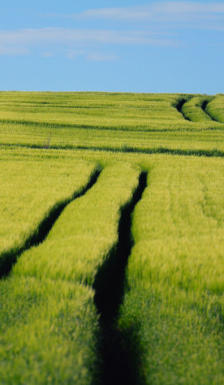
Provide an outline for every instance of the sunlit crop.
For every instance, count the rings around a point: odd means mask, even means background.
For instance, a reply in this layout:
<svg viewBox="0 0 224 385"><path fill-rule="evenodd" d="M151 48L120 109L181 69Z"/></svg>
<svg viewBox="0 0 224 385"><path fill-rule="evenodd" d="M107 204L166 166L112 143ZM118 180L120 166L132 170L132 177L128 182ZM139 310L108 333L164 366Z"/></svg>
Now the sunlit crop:
<svg viewBox="0 0 224 385"><path fill-rule="evenodd" d="M118 385L220 385L224 384L223 353L224 292L224 140L223 95L86 93L35 93L1 92L0 97L0 174L1 180L0 199L0 385L108 385L112 383Z"/></svg>

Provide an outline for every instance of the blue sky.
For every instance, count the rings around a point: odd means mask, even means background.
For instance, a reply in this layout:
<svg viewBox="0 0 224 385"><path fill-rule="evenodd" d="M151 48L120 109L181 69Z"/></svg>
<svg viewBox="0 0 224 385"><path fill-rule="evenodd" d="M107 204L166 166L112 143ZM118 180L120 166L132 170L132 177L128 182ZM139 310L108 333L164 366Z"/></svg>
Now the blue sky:
<svg viewBox="0 0 224 385"><path fill-rule="evenodd" d="M224 1L175 1L97 0L93 1L87 0L78 1L66 0L39 0L35 2L24 0L8 0L0 4L0 90L99 91L138 92L167 92L224 93Z"/></svg>

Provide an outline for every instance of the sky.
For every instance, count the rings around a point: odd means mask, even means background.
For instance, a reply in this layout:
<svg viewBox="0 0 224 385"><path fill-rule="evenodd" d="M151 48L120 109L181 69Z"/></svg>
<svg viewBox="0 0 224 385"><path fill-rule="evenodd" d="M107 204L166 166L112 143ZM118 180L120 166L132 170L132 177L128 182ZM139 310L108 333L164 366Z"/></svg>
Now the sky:
<svg viewBox="0 0 224 385"><path fill-rule="evenodd" d="M123 92L176 92L216 94L224 92L224 0L183 1L99 0L40 0L36 1L24 0L9 0L0 2L0 90L55 91L100 91Z"/></svg>

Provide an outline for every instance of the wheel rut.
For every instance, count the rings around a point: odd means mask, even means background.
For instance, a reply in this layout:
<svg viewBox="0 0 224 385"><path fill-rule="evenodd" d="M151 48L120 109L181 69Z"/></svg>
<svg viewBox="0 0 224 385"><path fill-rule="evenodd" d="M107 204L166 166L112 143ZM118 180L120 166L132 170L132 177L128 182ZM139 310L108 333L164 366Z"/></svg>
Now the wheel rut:
<svg viewBox="0 0 224 385"><path fill-rule="evenodd" d="M190 121L190 119L184 114L183 109L184 104L190 100L191 99L184 98L180 98L175 105L175 107L180 114L182 115L185 120Z"/></svg>
<svg viewBox="0 0 224 385"><path fill-rule="evenodd" d="M118 242L106 260L97 273L93 287L95 291L95 303L99 316L100 335L99 338L98 355L100 364L100 385L122 385L126 384L131 385L135 385L139 383L137 358L132 356L128 336L121 332L117 325L119 310L123 300L126 285L125 272L128 261L134 243L131 230L132 222L132 215L136 205L140 200L147 185L147 173L143 172L140 174L138 186L133 195L131 200L126 206L122 208L120 218L118 230Z"/></svg>
<svg viewBox="0 0 224 385"><path fill-rule="evenodd" d="M160 146L162 147L149 148L145 148L126 146L124 148L104 146L98 146L72 145L67 147L59 146L52 146L47 150L52 150L56 149L65 150L89 151L96 152L121 153L146 154L146 155L157 154L164 154L184 156L211 157L219 157L224 158L224 151L217 149L191 149L171 148ZM42 146L22 145L2 145L2 147L0 143L0 148L15 148L13 147L44 150L46 149Z"/></svg>
<svg viewBox="0 0 224 385"><path fill-rule="evenodd" d="M206 100L202 102L201 107L201 108L206 115L213 121L217 122L217 120L210 115L207 109L208 103L209 105L210 100Z"/></svg>
<svg viewBox="0 0 224 385"><path fill-rule="evenodd" d="M23 245L18 248L12 249L0 255L0 278L8 276L13 266L22 253L27 250L42 243L47 237L50 231L61 214L67 205L76 199L84 195L96 182L101 172L101 169L98 165L91 175L87 184L78 191L74 192L73 196L61 202L57 203L51 208L46 217L44 217L35 230L25 241Z"/></svg>

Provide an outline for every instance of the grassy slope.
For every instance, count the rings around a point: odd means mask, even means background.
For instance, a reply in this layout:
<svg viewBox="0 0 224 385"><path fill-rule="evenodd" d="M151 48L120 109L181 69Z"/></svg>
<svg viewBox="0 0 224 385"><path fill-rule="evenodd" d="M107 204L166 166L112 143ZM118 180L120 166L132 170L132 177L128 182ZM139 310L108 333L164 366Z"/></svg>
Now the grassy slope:
<svg viewBox="0 0 224 385"><path fill-rule="evenodd" d="M223 384L223 338L222 334L223 314L223 264L220 252L223 248L223 217L222 213L223 203L223 161L219 159L187 158L164 156L156 156L111 154L74 152L61 152L61 156L69 156L75 160L83 156L87 159L100 160L107 163L112 161L137 163L149 171L149 186L137 208L134 218L134 232L136 245L131 256L128 272L129 283L131 290L127 292L120 320L120 327L131 341L131 347L139 354L141 366L140 370L144 383L157 384L211 384ZM43 152L27 150L27 154L39 156ZM46 154L52 155L58 151L44 150Z"/></svg>
<svg viewBox="0 0 224 385"><path fill-rule="evenodd" d="M149 185L135 211L133 229L135 244L129 262L127 277L129 287L121 313L120 326L124 332L129 330L132 335L132 349L140 349L142 357L139 369L145 384L220 384L224 381L223 358L223 315L224 302L223 291L223 257L221 252L224 248L223 236L224 226L224 201L223 194L224 172L223 161L192 159L168 159L164 161L158 158L157 162L152 162L148 179Z"/></svg>
<svg viewBox="0 0 224 385"><path fill-rule="evenodd" d="M32 276L41 278L64 279L86 283L93 285L95 276L99 266L103 264L104 259L116 245L117 241L117 230L119 218L120 208L131 199L133 191L137 187L139 171L138 168L125 163L126 164L113 165L107 166L102 172L96 184L82 197L69 204L63 212L52 229L44 243L37 247L26 251L20 258L14 269L14 274Z"/></svg>
<svg viewBox="0 0 224 385"><path fill-rule="evenodd" d="M45 241L40 245L29 250L22 255L13 270L10 278L0 284L1 290L0 340L2 348L0 350L0 375L2 384L67 384L74 383L82 385L93 383L96 379L97 343L96 339L98 332L97 317L93 299L93 291L89 288L79 284L86 282L93 286L96 273L106 257L115 246L117 241L117 231L120 208L130 200L138 181L139 169L135 166L129 166L126 162L118 165L109 165L101 174L95 186L82 197L69 204L59 218ZM102 194L107 198L103 201Z"/></svg>
<svg viewBox="0 0 224 385"><path fill-rule="evenodd" d="M46 159L33 160L32 158L19 160L11 159L3 159L1 156L1 165L0 174L2 182L0 196L1 200L0 215L0 257L6 251L12 249L20 248L29 236L37 231L38 225L48 214L51 208L59 205L59 203L71 199L74 193L81 189L87 182L96 165L91 162L79 161L75 163L68 161L62 162L57 159L52 160Z"/></svg>
<svg viewBox="0 0 224 385"><path fill-rule="evenodd" d="M64 281L42 280L41 282L36 278L12 277L0 283L0 301L1 305L0 320L0 369L2 385L20 385L27 384L32 385L69 384L88 385L92 384L92 379L95 375L97 358L95 353L96 337L98 330L96 311L93 304L93 293L91 289L80 285Z"/></svg>
<svg viewBox="0 0 224 385"><path fill-rule="evenodd" d="M193 147L196 150L211 150L218 149L224 152L223 135L224 124L210 119L208 115L202 110L201 105L205 100L209 102L205 110L212 116L211 109L218 110L222 114L223 96L214 97L167 94L119 94L85 93L16 93L0 93L0 118L1 124L0 143L4 144L25 145L29 146L36 145L43 147L57 146L62 147L71 146L75 147L80 146L99 148L116 148L123 150L128 147L140 149L159 149L160 147L189 150ZM182 98L190 100L182 107L186 116L190 117L193 121L186 120L175 107Z"/></svg>
<svg viewBox="0 0 224 385"><path fill-rule="evenodd" d="M208 104L206 110L210 115L212 118L218 122L224 122L224 111L223 107L224 103L224 95L217 95L217 97L211 101L212 102Z"/></svg>
<svg viewBox="0 0 224 385"><path fill-rule="evenodd" d="M203 109L203 103L207 102L209 103L212 99L212 97L200 96L194 96L194 97L184 104L183 109L184 116L188 119L193 122L211 122L211 118Z"/></svg>
<svg viewBox="0 0 224 385"><path fill-rule="evenodd" d="M194 123L186 120L173 106L179 101L181 95L79 94L31 94L1 93L0 98L0 119L15 122L1 124L0 143L15 144L13 148L2 147L1 158L6 162L38 161L46 162L60 159L60 163L75 165L80 159L108 164L115 161L122 165L124 161L134 165L138 165L150 171L150 186L136 210L134 232L139 238L131 256L128 275L132 290L126 293L119 326L131 341L134 353L138 352L141 364L140 372L145 383L156 384L223 383L223 341L222 332L223 314L222 257L219 252L223 246L222 238L223 176L222 160L173 157L91 151L67 151L50 149L52 145L63 146L85 146L91 148L119 148L122 152L128 147L148 149L164 147L176 149L212 150L217 148L223 152L223 124L212 121ZM5 288L1 302L5 304L1 322L2 349L0 354L5 384L21 384L30 379L31 371L39 379L32 383L67 383L79 380L81 384L90 383L92 374L83 368L94 368L96 359L94 351L95 339L98 330L92 290L67 281L67 275L60 271L59 276L66 278L55 283L55 268L41 252L40 256L46 266L45 278L41 278L41 263L31 258L30 262L35 268L30 278L29 266L22 257L11 278L2 283ZM209 115L222 113L223 97L218 95L205 107ZM196 116L202 116L200 104L201 98L197 95L188 106ZM22 143L28 146L37 144L47 149L39 150L16 147ZM39 248L44 252L51 253L53 262L54 254L47 246L48 241ZM27 252L24 256L38 256L38 248ZM41 377L36 374L42 362L46 363ZM74 357L80 357L75 371L70 369L74 363ZM80 256L88 245L83 239L80 249ZM89 331L88 338L83 335L82 322ZM26 329L32 338L24 338L24 325L27 321ZM60 231L55 227L51 234L57 238ZM73 307L75 309L74 318L69 316ZM18 346L25 354L18 356ZM49 351L48 345L59 347ZM60 304L58 314L54 303ZM53 294L50 287L58 287ZM42 343L44 348L41 354L39 347ZM43 290L40 294L40 276ZM76 336L72 338L74 324ZM109 215L106 210L104 220ZM53 331L48 333L53 323ZM143 255L140 264L138 258ZM10 362L14 362L13 371ZM53 271L50 281L48 276ZM33 364L37 361L36 370Z"/></svg>
<svg viewBox="0 0 224 385"><path fill-rule="evenodd" d="M20 122L40 122L48 124L56 124L64 126L87 126L95 128L112 128L116 130L120 128L133 129L156 127L156 122L161 121L157 129L161 129L165 126L173 129L175 125L182 122L185 125L189 126L175 107L179 96L172 94L163 95L137 94L123 94L83 93L53 94L35 93L2 93L0 96L0 117L1 121L7 120ZM157 118L159 113L160 119Z"/></svg>

